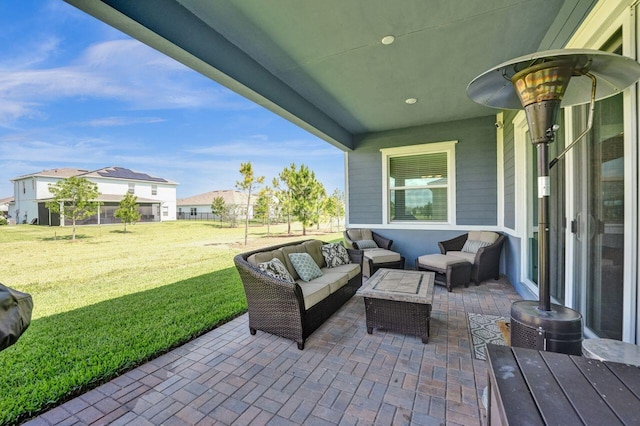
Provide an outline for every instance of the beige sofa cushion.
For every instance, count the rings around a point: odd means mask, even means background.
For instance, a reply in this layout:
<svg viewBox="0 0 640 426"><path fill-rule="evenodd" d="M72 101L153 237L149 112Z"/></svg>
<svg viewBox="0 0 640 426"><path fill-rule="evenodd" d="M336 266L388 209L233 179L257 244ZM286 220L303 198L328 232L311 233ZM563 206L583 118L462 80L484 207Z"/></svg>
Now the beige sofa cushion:
<svg viewBox="0 0 640 426"><path fill-rule="evenodd" d="M276 251L281 251L282 255L284 259L284 263L294 280L298 280L300 278L295 269L288 255L291 253L307 253L305 248L301 243L296 245L282 247Z"/></svg>
<svg viewBox="0 0 640 426"><path fill-rule="evenodd" d="M278 258L286 266L282 251L278 250L272 250L274 251L259 252L249 256L247 260L251 265L256 266L261 263L270 261L274 258Z"/></svg>
<svg viewBox="0 0 640 426"><path fill-rule="evenodd" d="M308 282L300 280L295 281L299 284L302 291L305 307L306 311L307 310L327 297L331 294L329 283L321 280L324 277L320 277Z"/></svg>
<svg viewBox="0 0 640 426"><path fill-rule="evenodd" d="M346 274L349 281L360 273L360 265L355 263L350 263L331 268L322 268L323 274L331 273L338 272L336 273Z"/></svg>
<svg viewBox="0 0 640 426"><path fill-rule="evenodd" d="M347 230L347 234L352 241L369 240L373 240L372 230L368 229L349 229L351 230Z"/></svg>
<svg viewBox="0 0 640 426"><path fill-rule="evenodd" d="M418 264L424 267L430 267L442 270L446 270L449 265L455 264L468 261L462 257L439 254L429 254L418 257Z"/></svg>
<svg viewBox="0 0 640 426"><path fill-rule="evenodd" d="M499 236L497 233L489 231L469 231L467 240L481 241L486 242L493 244L497 240Z"/></svg>
<svg viewBox="0 0 640 426"><path fill-rule="evenodd" d="M392 262L397 261L401 259L401 254L388 250L380 248L374 249L368 249L364 250L364 255L365 259L371 259L374 264Z"/></svg>
<svg viewBox="0 0 640 426"><path fill-rule="evenodd" d="M348 275L343 273L328 272L320 277L314 279L309 283L318 284L323 284L329 288L330 293L333 293L348 283ZM331 269L328 271L332 271Z"/></svg>
<svg viewBox="0 0 640 426"><path fill-rule="evenodd" d="M310 254L313 259L320 269L326 266L326 263L321 249L323 245L323 242L319 240L310 240L312 241L307 241L303 243L303 247L304 246L307 253Z"/></svg>
<svg viewBox="0 0 640 426"><path fill-rule="evenodd" d="M462 258L473 264L475 262L475 258L476 254L475 253L471 253L459 251L447 251L446 255L448 256L452 256Z"/></svg>

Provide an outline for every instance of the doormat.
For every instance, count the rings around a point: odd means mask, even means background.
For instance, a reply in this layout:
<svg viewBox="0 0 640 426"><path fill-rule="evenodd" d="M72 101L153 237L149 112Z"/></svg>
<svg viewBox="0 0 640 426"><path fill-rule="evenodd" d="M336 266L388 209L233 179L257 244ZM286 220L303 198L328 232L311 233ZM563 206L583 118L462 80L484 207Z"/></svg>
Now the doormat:
<svg viewBox="0 0 640 426"><path fill-rule="evenodd" d="M485 351L485 344L491 344L506 346L506 343L498 322L508 323L510 319L505 317L499 316L472 313L468 313L468 320L469 330L471 337L471 341L475 358L481 360L486 360Z"/></svg>

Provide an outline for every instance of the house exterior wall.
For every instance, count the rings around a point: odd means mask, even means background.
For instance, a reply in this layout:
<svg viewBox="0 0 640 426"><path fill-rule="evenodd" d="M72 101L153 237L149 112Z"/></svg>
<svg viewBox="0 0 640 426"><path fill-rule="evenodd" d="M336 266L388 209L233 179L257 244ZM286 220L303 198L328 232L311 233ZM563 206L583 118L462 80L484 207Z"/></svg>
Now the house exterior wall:
<svg viewBox="0 0 640 426"><path fill-rule="evenodd" d="M160 182L141 181L101 178L87 177L88 180L97 183L99 192L103 194L125 195L129 189L129 183L134 185L134 195L141 198L156 200L161 204L161 221L170 220L176 220L176 186L173 184L168 184ZM156 187L157 194L153 194L153 187Z"/></svg>
<svg viewBox="0 0 640 426"><path fill-rule="evenodd" d="M531 185L536 184L528 174L530 144L525 134L527 128L522 111L503 111L499 118L504 124L497 137L493 133L495 116L453 123L442 123L418 129L407 129L373 137L363 137L354 151L347 154L348 176L348 227L367 227L394 241L393 249L405 255L409 269L414 266L414 258L422 254L439 252L437 243L472 229L491 229L504 233L507 238L502 254L501 269L524 299L537 299L537 285L528 278L536 258L532 244L537 230L528 210L532 205ZM636 171L640 156L638 145L640 115L638 108L638 85L633 90L627 90L622 97L624 128L624 243L616 247L615 258L611 258L610 242L589 242L593 251L590 255L578 241L580 229L589 229L579 217L575 188L588 188L580 177L593 165L580 162L581 157L570 152L563 161L563 187L557 191L558 197L565 202L564 225L557 227L554 236L557 241L554 273L557 279L564 279L558 294L563 297L566 306L580 311L586 319L590 314L595 322L601 321L591 309L599 309L601 300L607 304L608 313L615 310L622 319L622 340L634 343L640 342L640 267L639 237L640 233L640 180ZM457 214L456 222L445 226L383 223L381 194L383 190L380 148L385 148L456 139ZM624 56L636 57L636 47L640 42L638 5L616 0L600 0L566 47L598 49L614 38L617 43L621 37ZM573 121L574 111L563 111L563 128L565 144L569 144L584 127ZM615 269L623 281L613 298L612 283L603 279ZM594 263L602 267L591 280L580 279L580 268L590 271ZM585 321L585 337L594 337L598 335ZM606 231L593 230L594 238L611 236ZM571 220L583 227L572 233ZM550 44L539 50L565 47ZM493 188L490 182L498 178L498 188ZM490 213L493 202L498 220ZM490 150L489 146L498 146L497 150ZM474 138L477 145L468 144Z"/></svg>
<svg viewBox="0 0 640 426"><path fill-rule="evenodd" d="M348 220L350 224L382 225L385 229L394 227L382 223L383 212L382 189L383 182L381 149L453 140L458 141L456 148L456 210L457 214L455 226L497 226L497 203L497 172L495 122L495 115L481 118L432 125L389 132L359 138L356 149L348 154ZM429 224L410 224L425 230L431 229Z"/></svg>
<svg viewBox="0 0 640 426"><path fill-rule="evenodd" d="M160 221L176 220L176 185L159 182L152 182L90 177L86 177L86 179L97 184L100 194L121 195L127 194L130 182L135 184L135 195L142 198L157 200L160 205ZM14 181L14 196L15 202L10 206L9 215L16 219L16 223L30 223L34 218L38 218L38 202L52 197L53 195L48 187L54 184L62 178L43 176L30 176L25 178ZM158 194L152 195L152 186L156 186ZM20 217L16 218L16 211Z"/></svg>
<svg viewBox="0 0 640 426"><path fill-rule="evenodd" d="M347 154L348 188L348 227L353 228L365 227L394 240L393 249L399 252L406 258L407 266L412 267L416 257L423 254L439 252L437 242L449 239L474 229L497 230L497 159L495 115L480 118L444 123L390 132L360 139L355 150ZM441 142L451 140L457 141L455 149L456 189L456 223L446 225L421 222L411 223L383 223L383 170L381 149L402 146Z"/></svg>
<svg viewBox="0 0 640 426"><path fill-rule="evenodd" d="M38 217L38 204L37 200L45 197L39 196L43 191L50 196L47 187L47 181L42 178L29 177L27 178L18 180L14 182L14 198L15 202L10 206L9 215L16 220L16 223L28 223L33 219Z"/></svg>

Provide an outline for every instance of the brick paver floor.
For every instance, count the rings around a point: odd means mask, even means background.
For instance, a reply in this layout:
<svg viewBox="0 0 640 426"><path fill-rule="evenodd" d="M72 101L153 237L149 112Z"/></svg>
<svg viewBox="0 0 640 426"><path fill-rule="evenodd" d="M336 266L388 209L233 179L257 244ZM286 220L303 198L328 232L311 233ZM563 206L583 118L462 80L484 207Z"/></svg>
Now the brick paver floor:
<svg viewBox="0 0 640 426"><path fill-rule="evenodd" d="M505 279L467 288L457 286L451 294L442 287L436 287L429 344L422 344L420 337L376 330L370 336L366 331L364 304L361 297L355 296L306 340L304 351L298 350L295 343L260 331L254 336L250 336L246 314L174 350L51 410L28 422L29 426L101 424L126 425L211 425L216 424L287 425L294 424L327 425L339 424L420 425L480 425L485 419L480 397L488 379L485 362L473 358L466 317L467 312L509 316L511 302L521 299Z"/></svg>

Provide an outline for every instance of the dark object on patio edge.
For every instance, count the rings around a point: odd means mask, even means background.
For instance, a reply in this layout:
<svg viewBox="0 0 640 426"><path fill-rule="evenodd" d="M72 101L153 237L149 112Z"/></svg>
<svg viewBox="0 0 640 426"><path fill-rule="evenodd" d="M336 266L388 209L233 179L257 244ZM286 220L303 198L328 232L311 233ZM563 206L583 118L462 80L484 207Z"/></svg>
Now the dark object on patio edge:
<svg viewBox="0 0 640 426"><path fill-rule="evenodd" d="M306 241L298 241L290 243L277 245L239 254L234 257L234 262L242 280L247 300L250 332L253 336L258 329L296 342L300 350L304 349L304 342L317 328L355 294L362 284L362 270L363 252L359 250L347 249L352 263L358 263L360 267L360 273L351 279L344 286L310 308L306 310L301 287L296 283L291 283L269 276L256 267L250 264L247 260L251 255L256 253L276 250L283 247L301 244Z"/></svg>
<svg viewBox="0 0 640 426"><path fill-rule="evenodd" d="M579 312L561 305L551 304L551 310L547 311L539 309L538 301L527 300L515 301L511 306L511 346L527 348L574 355L582 355L583 327L583 321L582 316Z"/></svg>
<svg viewBox="0 0 640 426"><path fill-rule="evenodd" d="M477 283L490 279L499 279L499 262L503 245L507 237L497 231L498 237L494 243L488 246L478 249L473 264L471 275L471 280ZM448 251L461 251L470 234L466 233L452 239L440 242L438 244L442 254L447 254Z"/></svg>
<svg viewBox="0 0 640 426"><path fill-rule="evenodd" d="M33 306L32 298L30 294L24 293L8 287L0 283L0 351L14 344L30 325Z"/></svg>

